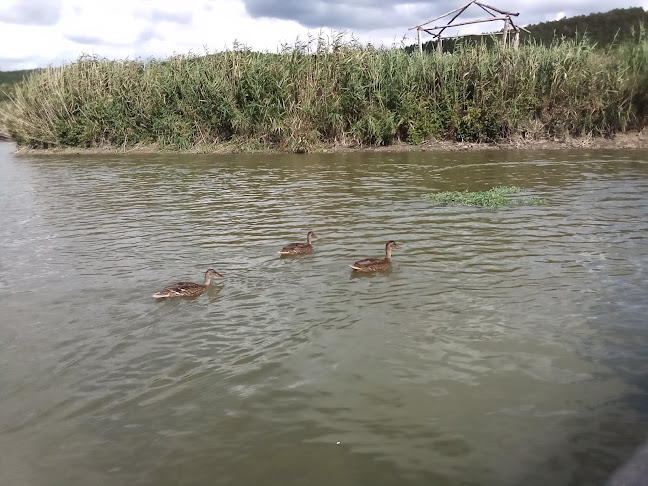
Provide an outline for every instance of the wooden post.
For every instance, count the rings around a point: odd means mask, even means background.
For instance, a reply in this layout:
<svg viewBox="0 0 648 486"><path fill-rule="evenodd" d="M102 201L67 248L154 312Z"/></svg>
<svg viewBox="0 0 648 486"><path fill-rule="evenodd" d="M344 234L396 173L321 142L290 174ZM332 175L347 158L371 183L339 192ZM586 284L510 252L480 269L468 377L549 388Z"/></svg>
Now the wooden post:
<svg viewBox="0 0 648 486"><path fill-rule="evenodd" d="M519 13L504 11L481 2L481 0L470 0L463 6L455 9L442 15L410 28L409 30L417 29L417 33L419 46L419 53L423 53L421 30L435 37L437 42L436 49L439 54L443 53L443 46L442 35L446 29L466 25L472 25L484 22L499 21L504 21L502 33L502 46L512 46L517 50L519 47L519 42L520 30L529 31L523 27L519 27L512 21L512 17L517 17ZM473 20L455 23L455 21L471 4L476 4L491 17L490 18ZM433 25L432 27L428 26L443 18L452 15L452 18L444 25ZM515 38L510 37L513 32L515 32ZM462 36L450 36L449 38L458 37Z"/></svg>

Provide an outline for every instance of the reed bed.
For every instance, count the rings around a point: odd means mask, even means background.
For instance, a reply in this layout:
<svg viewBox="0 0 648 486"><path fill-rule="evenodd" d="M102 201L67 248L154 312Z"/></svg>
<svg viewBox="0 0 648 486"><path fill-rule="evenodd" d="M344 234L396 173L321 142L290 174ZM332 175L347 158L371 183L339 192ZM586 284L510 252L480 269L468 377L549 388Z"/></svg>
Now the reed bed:
<svg viewBox="0 0 648 486"><path fill-rule="evenodd" d="M19 145L33 148L127 146L152 143L160 148L181 150L227 143L242 149L274 148L298 152L311 150L323 144L388 145L396 140L417 144L429 139L486 142L515 137L538 138L588 134L605 135L643 125L648 113L648 40L643 34L640 41L603 51L584 41L559 42L548 48L531 44L516 49L480 44L462 46L451 55L407 53L399 48L375 49L338 34L313 38L284 47L278 54L254 52L241 46L216 54L177 56L166 60L112 61L86 56L71 64L38 72L19 85L1 113L5 128Z"/></svg>

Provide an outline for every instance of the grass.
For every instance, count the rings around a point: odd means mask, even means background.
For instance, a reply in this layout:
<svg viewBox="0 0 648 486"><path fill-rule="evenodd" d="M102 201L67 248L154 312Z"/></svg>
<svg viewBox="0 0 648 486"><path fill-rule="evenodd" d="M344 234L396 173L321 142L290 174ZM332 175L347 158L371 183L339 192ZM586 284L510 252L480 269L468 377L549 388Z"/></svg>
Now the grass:
<svg viewBox="0 0 648 486"><path fill-rule="evenodd" d="M162 61L113 61L85 56L72 64L38 71L16 86L9 102L0 107L0 123L20 147L129 147L143 144L173 150L216 147L224 143L257 150L268 148L294 152L315 151L320 145L375 146L401 141L416 145L429 140L490 142L511 138L536 139L586 135L608 135L644 124L648 115L648 37L601 52L585 40L556 43L549 48L528 44L516 50L498 45L490 48L483 44L463 46L451 55L407 53L400 48L376 49L335 33L284 46L278 54L254 52L242 46L216 54L178 56Z"/></svg>
<svg viewBox="0 0 648 486"><path fill-rule="evenodd" d="M541 204L545 201L539 198L518 198L512 199L506 196L519 193L523 189L513 186L498 186L486 191L464 192L451 191L428 194L422 197L427 200L444 206L451 205L487 207L497 207L515 205L534 205Z"/></svg>

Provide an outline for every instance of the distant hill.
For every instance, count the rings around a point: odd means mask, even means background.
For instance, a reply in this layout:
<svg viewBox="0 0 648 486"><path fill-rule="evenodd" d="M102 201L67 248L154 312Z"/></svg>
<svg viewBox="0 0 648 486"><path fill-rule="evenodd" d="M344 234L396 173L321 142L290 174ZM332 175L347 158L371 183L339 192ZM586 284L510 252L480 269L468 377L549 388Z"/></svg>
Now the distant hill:
<svg viewBox="0 0 648 486"><path fill-rule="evenodd" d="M17 71L0 71L0 85L5 84L13 84L22 81L24 77L25 77L35 70L19 70Z"/></svg>
<svg viewBox="0 0 648 486"><path fill-rule="evenodd" d="M561 20L528 25L524 27L532 33L528 34L523 32L521 36L521 43L530 40L549 46L554 40L567 39L581 39L585 36L599 47L608 47L614 43L631 40L638 39L642 28L648 29L648 13L639 7L623 9L615 9L602 13L595 13L567 18ZM456 39L443 39L444 52L452 52L456 46L463 42L485 42L489 44L493 44L493 38L488 35L481 36L477 35ZM434 42L430 41L423 44L423 50L432 52L436 47ZM418 44L406 47L407 51L411 52L418 48ZM521 16L525 15L522 10Z"/></svg>
<svg viewBox="0 0 648 486"><path fill-rule="evenodd" d="M0 102L4 101L8 99L8 94L13 92L13 86L17 83L21 81L27 76L35 70L20 70L16 71L0 71Z"/></svg>
<svg viewBox="0 0 648 486"><path fill-rule="evenodd" d="M545 22L527 26L531 34L522 33L521 39L531 38L546 45L550 44L556 38L581 39L585 34L590 41L601 47L607 47L616 42L638 39L641 27L648 28L648 13L638 6L637 8L614 9L604 13L596 13L566 18L557 21Z"/></svg>

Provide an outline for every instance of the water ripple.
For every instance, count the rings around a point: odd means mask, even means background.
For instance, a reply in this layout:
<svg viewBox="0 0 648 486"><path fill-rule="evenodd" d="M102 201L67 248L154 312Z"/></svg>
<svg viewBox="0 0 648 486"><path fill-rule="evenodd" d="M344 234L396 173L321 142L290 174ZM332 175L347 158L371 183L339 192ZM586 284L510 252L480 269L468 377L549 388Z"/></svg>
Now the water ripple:
<svg viewBox="0 0 648 486"><path fill-rule="evenodd" d="M566 477L585 478L596 462L599 483L648 431L645 381L648 335L645 328L648 256L648 165L643 154L588 153L364 154L329 156L143 156L79 158L19 158L1 152L0 299L6 318L0 329L0 438L13 441L40 479L33 484L49 484L47 478L74 482L66 471L76 470L81 483L177 484L179 471L190 471L197 483L258 484L261 477L286 482L286 465L302 464L307 482L330 485L346 468L391 484L558 484ZM433 206L420 197L428 191L482 189L495 185L518 185L547 204L498 210ZM225 274L197 299L157 302L150 295L174 280L199 281L210 266ZM390 273L355 275L347 265L364 257L381 257L389 239L399 242ZM314 254L283 258L276 253L286 243L305 240L308 229L318 233ZM576 437L587 437L591 447L583 449ZM67 444L59 454L51 444Z"/></svg>

